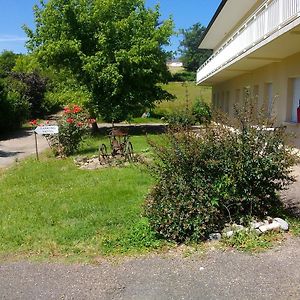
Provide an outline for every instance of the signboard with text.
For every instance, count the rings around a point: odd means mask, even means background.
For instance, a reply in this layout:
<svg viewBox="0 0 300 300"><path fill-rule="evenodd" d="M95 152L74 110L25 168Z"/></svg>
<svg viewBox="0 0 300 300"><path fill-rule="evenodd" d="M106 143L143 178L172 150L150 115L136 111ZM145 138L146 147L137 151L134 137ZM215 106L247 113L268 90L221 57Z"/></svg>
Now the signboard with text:
<svg viewBox="0 0 300 300"><path fill-rule="evenodd" d="M58 126L39 126L37 127L36 127L34 131L36 134L43 135L48 135L57 134L59 131Z"/></svg>

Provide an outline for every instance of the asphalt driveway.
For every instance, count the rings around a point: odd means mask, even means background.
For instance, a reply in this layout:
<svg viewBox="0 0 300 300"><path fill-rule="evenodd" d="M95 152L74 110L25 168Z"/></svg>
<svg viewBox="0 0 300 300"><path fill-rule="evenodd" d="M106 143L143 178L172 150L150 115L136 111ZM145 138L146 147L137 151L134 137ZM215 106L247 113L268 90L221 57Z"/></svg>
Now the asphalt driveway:
<svg viewBox="0 0 300 300"><path fill-rule="evenodd" d="M36 150L35 149L35 141L34 134L32 130L22 130L14 133L7 137L2 137L0 140L0 168L6 168L10 166L21 159L31 155L35 154ZM43 151L49 147L47 142L45 138L41 135L37 135L38 144L38 148L39 152Z"/></svg>
<svg viewBox="0 0 300 300"><path fill-rule="evenodd" d="M118 263L104 261L97 265L80 265L48 264L21 262L0 264L0 299L95 299L108 300L117 299L140 300L181 299L300 299L300 238L289 239L276 249L257 255L252 255L231 251L210 250L204 257L198 256L193 256L185 258L175 254L153 256L146 258L134 258Z"/></svg>

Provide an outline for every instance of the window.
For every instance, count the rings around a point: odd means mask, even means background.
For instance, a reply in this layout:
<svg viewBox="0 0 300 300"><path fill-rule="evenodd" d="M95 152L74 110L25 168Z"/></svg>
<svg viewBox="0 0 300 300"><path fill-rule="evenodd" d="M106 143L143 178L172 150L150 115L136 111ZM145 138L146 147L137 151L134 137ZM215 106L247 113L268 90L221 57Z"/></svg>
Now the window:
<svg viewBox="0 0 300 300"><path fill-rule="evenodd" d="M254 85L253 90L253 100L255 104L258 104L259 94L259 85Z"/></svg>
<svg viewBox="0 0 300 300"><path fill-rule="evenodd" d="M293 79L293 100L292 104L291 121L293 122L297 122L297 109L300 104L300 77L298 78Z"/></svg>
<svg viewBox="0 0 300 300"><path fill-rule="evenodd" d="M241 94L241 90L239 89L237 89L235 95L235 103L238 104L239 104L241 99L240 100Z"/></svg>
<svg viewBox="0 0 300 300"><path fill-rule="evenodd" d="M225 103L224 90L221 94L220 108L223 112L225 109L225 105L224 101Z"/></svg>
<svg viewBox="0 0 300 300"><path fill-rule="evenodd" d="M269 116L271 115L273 107L273 87L272 83L266 83L265 86L265 98L266 108Z"/></svg>
<svg viewBox="0 0 300 300"><path fill-rule="evenodd" d="M216 103L216 93L213 93L212 100L212 104L214 108L217 106Z"/></svg>
<svg viewBox="0 0 300 300"><path fill-rule="evenodd" d="M228 90L226 93L226 96L224 104L225 104L224 107L224 111L227 113L229 113L230 105L230 93Z"/></svg>
<svg viewBox="0 0 300 300"><path fill-rule="evenodd" d="M219 92L217 92L216 97L216 108L219 109L220 107L220 101L219 96Z"/></svg>

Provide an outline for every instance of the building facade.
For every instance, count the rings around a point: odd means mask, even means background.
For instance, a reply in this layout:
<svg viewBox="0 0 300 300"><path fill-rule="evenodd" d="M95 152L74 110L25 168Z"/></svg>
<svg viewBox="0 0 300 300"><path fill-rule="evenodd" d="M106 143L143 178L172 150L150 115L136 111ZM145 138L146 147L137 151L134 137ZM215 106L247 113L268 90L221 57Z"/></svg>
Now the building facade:
<svg viewBox="0 0 300 300"><path fill-rule="evenodd" d="M197 70L197 83L203 85L209 85L213 86L212 99L214 105L231 114L235 103L243 103L246 93L250 93L250 97L256 101L258 105L265 107L269 112L277 117L277 122L300 134L300 125L297 121L297 110L300 99L300 0L223 0L211 21L201 42L200 48L213 49L213 55Z"/></svg>

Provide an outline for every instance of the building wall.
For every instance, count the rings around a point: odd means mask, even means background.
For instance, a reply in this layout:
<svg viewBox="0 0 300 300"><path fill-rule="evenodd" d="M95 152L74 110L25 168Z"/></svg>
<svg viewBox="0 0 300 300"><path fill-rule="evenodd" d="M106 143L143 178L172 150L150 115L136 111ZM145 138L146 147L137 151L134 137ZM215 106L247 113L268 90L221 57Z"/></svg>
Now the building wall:
<svg viewBox="0 0 300 300"><path fill-rule="evenodd" d="M258 107L262 107L276 117L278 125L286 125L288 129L299 135L298 142L300 147L300 124L295 124L295 105L294 101L298 101L299 88L294 88L294 85L299 84L300 80L300 52L285 59L280 62L276 62L225 82L220 83L213 86L213 105L222 109L232 115L234 110L234 104L238 103L242 104L245 98L246 89L250 94L250 99L256 103ZM294 90L298 94L294 96Z"/></svg>

